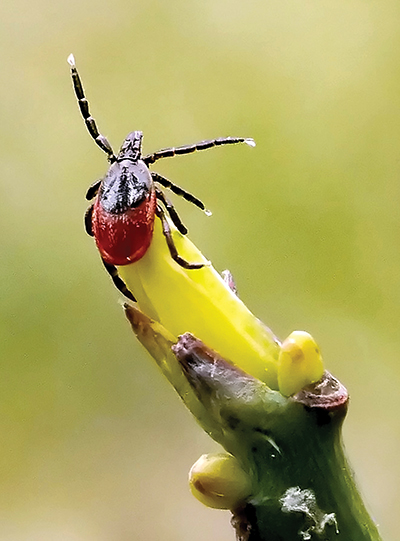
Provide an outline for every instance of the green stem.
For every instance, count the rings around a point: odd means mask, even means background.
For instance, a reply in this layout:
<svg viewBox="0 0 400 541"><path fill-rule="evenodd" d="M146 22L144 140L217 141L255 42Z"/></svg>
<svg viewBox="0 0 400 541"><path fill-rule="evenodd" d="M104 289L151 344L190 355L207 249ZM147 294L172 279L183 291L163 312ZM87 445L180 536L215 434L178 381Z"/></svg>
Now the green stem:
<svg viewBox="0 0 400 541"><path fill-rule="evenodd" d="M259 480L259 492L251 502L254 507L260 541L307 539L316 539L346 541L380 541L380 536L364 505L353 479L344 453L341 438L341 425L343 418L341 410L325 417L325 423L321 424L321 411L310 410L302 404L292 402L287 408L286 413L291 422L287 423L284 431L274 432L274 442L279 445L280 453L276 453L271 461L272 452L263 447L253 447L249 461L253 461Z"/></svg>
<svg viewBox="0 0 400 541"><path fill-rule="evenodd" d="M291 398L287 398L224 360L191 335L183 335L173 349L196 395L220 427L223 435L219 441L239 462L252 480L253 492L245 503L254 509L252 529L254 540L267 541L321 540L328 541L379 541L380 537L376 527L367 512L353 480L343 452L341 437L341 426L347 410L348 396L343 386L327 372L319 383L310 386Z"/></svg>
<svg viewBox="0 0 400 541"><path fill-rule="evenodd" d="M170 334L160 325L130 306L125 306L125 311L138 338L154 357L164 373L203 428L236 459L250 481L251 494L233 510L237 539L243 541L381 541L377 528L367 512L354 482L344 454L341 439L341 427L347 410L348 396L344 387L327 372L319 382L305 388L293 397L288 398L227 361L189 333L182 335L174 345Z"/></svg>

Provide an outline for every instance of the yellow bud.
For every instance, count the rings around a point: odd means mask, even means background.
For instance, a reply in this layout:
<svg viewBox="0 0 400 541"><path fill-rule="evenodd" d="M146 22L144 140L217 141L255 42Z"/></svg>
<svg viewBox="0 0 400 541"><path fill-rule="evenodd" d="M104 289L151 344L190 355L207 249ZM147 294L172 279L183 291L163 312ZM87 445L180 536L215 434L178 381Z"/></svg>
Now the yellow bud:
<svg viewBox="0 0 400 541"><path fill-rule="evenodd" d="M189 474L189 481L191 492L200 502L209 507L221 509L236 509L251 493L251 480L247 473L243 470L236 458L229 454L225 453L202 455L199 459L192 467Z"/></svg>
<svg viewBox="0 0 400 541"><path fill-rule="evenodd" d="M281 350L278 363L278 383L280 392L285 396L289 396L298 392L307 385L316 382L322 377L324 370L322 357L318 345L310 334L304 331L294 331L282 344Z"/></svg>
<svg viewBox="0 0 400 541"><path fill-rule="evenodd" d="M187 270L178 265L171 257L162 229L160 221L156 218L152 243L144 256L138 261L129 265L118 267L119 274L137 300L139 307L146 315L159 322L176 338L186 332L190 332L223 357L243 370L264 382L273 389L277 390L277 365L279 350L279 344L273 333L254 316L228 286L210 264L198 270ZM191 262L206 262L205 258L186 236L181 235L171 223L173 239L180 256Z"/></svg>

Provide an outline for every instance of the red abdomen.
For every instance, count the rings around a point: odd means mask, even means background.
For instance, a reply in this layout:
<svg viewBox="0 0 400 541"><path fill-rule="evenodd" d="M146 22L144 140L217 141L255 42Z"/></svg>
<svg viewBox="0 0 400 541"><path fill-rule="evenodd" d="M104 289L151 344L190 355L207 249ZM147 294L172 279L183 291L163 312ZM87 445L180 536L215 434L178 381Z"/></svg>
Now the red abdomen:
<svg viewBox="0 0 400 541"><path fill-rule="evenodd" d="M156 202L156 197L153 189L147 198L138 206L120 213L109 213L102 206L98 197L94 205L92 221L93 231L97 246L103 259L108 263L112 265L126 265L134 262L140 259L146 252L150 244L152 237L154 225Z"/></svg>

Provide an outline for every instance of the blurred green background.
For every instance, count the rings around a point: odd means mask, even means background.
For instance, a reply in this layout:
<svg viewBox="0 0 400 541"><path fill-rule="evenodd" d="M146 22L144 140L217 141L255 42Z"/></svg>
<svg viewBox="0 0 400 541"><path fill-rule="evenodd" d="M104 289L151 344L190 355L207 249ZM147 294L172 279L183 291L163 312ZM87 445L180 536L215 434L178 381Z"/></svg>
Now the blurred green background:
<svg viewBox="0 0 400 541"><path fill-rule="evenodd" d="M242 300L283 339L295 328L310 331L320 344L327 367L351 390L351 406L345 429L345 443L361 488L386 541L398 540L400 412L400 3L395 0L257 0L83 1L16 0L0 4L1 113L0 284L1 305L0 462L0 541L234 540L228 512L208 510L189 495L186 473L199 455L218 447L202 433L131 333L118 303L119 296L102 268L92 240L83 231L86 186L106 172L107 160L90 138L80 117L70 81L67 55L74 52L98 126L117 149L129 130L144 130L144 152L218 136L254 136L257 148L243 146L217 149L160 163L156 169L202 198L214 214L210 219L183 201L177 201L178 210L190 230L190 236L220 271L227 267L234 273Z"/></svg>

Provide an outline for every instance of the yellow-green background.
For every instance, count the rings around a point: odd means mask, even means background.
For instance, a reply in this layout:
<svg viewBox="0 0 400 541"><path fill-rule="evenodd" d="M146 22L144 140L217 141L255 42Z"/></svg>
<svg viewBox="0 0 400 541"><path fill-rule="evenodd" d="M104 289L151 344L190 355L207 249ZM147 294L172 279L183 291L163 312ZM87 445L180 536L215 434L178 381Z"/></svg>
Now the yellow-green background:
<svg viewBox="0 0 400 541"><path fill-rule="evenodd" d="M172 541L233 540L228 513L205 509L187 491L186 472L199 455L217 448L198 428L129 331L118 303L119 296L102 268L92 240L83 233L84 189L107 170L106 159L87 134L73 95L66 58L74 52L97 121L116 149L129 130L143 129L145 152L217 136L254 136L258 146L217 149L160 163L156 169L202 198L215 214L209 219L182 200L176 203L193 239L219 270L231 269L245 303L282 338L295 329L309 330L320 343L327 367L347 385L353 398L345 429L347 449L364 494L387 541L398 540L400 458L400 3L396 0L257 0L85 1L14 0L2 2L0 9L0 208L0 355L0 541Z"/></svg>

